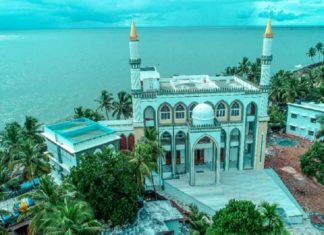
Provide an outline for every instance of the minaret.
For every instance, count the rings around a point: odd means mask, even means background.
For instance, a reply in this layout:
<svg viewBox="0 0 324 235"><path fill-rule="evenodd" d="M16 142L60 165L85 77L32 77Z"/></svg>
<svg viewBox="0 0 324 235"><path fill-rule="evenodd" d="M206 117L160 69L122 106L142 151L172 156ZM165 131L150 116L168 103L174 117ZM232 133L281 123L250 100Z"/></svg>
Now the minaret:
<svg viewBox="0 0 324 235"><path fill-rule="evenodd" d="M130 57L129 62L130 66L131 86L132 91L140 90L141 89L140 76L140 72L141 60L139 54L138 38L137 35L134 21L132 21L130 33L129 50L130 48Z"/></svg>
<svg viewBox="0 0 324 235"><path fill-rule="evenodd" d="M271 75L270 74L270 70L272 58L272 36L273 38L271 27L271 21L269 17L266 29L264 34L263 45L263 51L261 59L261 77L260 82L261 100L260 104L258 108L257 131L255 157L254 163L255 169L264 169L264 163L266 146L268 123L269 119L268 112L268 95Z"/></svg>
<svg viewBox="0 0 324 235"><path fill-rule="evenodd" d="M138 95L142 90L140 78L140 74L141 60L139 54L138 38L137 35L134 21L132 21L130 33L129 43L130 55L129 61L130 67L131 87L132 93L133 118L133 125L134 131L135 141L139 140L140 138L144 136L144 132L143 111L141 105L141 99Z"/></svg>
<svg viewBox="0 0 324 235"><path fill-rule="evenodd" d="M260 87L268 89L268 88L270 84L270 78L271 78L270 74L270 70L272 58L272 38L273 36L271 26L271 21L269 17L264 35L263 44L263 50L261 59L262 63L261 68L261 72Z"/></svg>

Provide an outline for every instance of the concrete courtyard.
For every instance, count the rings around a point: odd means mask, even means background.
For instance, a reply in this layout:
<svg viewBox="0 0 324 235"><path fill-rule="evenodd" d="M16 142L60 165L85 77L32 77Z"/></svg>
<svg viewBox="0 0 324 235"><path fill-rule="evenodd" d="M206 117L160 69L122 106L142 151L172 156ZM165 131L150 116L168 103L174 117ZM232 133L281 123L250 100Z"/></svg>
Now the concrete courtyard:
<svg viewBox="0 0 324 235"><path fill-rule="evenodd" d="M277 203L279 208L283 209L286 216L286 222L293 223L301 223L303 218L306 216L303 210L287 189L275 172L271 169L264 170L255 170L224 172L220 173L220 184L204 184L204 182L210 182L211 177L216 177L212 172L196 173L196 182L201 185L191 186L188 183L188 178L187 174L181 175L179 179L175 179L165 180L165 191L178 200L188 204L193 203L197 205L199 209L211 215L226 205L230 199L249 200L256 204L258 204L263 201L267 201L273 203Z"/></svg>

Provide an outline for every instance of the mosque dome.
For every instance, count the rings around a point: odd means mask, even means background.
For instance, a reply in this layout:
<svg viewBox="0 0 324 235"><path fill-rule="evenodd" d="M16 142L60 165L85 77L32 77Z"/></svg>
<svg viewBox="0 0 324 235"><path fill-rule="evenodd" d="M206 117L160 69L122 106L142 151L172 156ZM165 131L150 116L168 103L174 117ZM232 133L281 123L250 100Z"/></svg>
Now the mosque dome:
<svg viewBox="0 0 324 235"><path fill-rule="evenodd" d="M194 108L192 113L193 125L213 125L214 123L214 112L213 108L209 105L204 103L200 103Z"/></svg>

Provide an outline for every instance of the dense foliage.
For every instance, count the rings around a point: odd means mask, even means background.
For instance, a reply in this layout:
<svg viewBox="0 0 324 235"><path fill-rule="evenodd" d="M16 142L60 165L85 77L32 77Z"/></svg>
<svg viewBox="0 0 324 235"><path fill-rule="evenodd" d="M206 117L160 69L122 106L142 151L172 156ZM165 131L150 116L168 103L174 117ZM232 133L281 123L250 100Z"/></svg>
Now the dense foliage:
<svg viewBox="0 0 324 235"><path fill-rule="evenodd" d="M21 196L21 198L29 197L33 199L36 205L28 208L26 212L21 215L19 219L21 220L32 215L32 219L28 229L30 234L52 234L50 233L61 235L69 234L74 235L85 234L96 234L101 231L101 224L95 220L93 212L90 206L84 201L82 201L80 195L75 190L74 186L64 181L61 185L57 185L50 176L43 176L40 181L40 186L34 190Z"/></svg>
<svg viewBox="0 0 324 235"><path fill-rule="evenodd" d="M85 109L81 106L74 108L75 115L74 113L74 118L80 118L84 117L90 119L94 121L100 121L104 119L104 116L100 113L98 111L87 108Z"/></svg>
<svg viewBox="0 0 324 235"><path fill-rule="evenodd" d="M125 91L121 91L117 93L117 98L115 101L112 94L105 90L103 90L100 95L98 99L95 99L95 102L99 104L96 110L94 110L87 108L85 109L81 106L74 108L74 118L78 118L85 117L95 121L100 121L105 119L103 115L98 111L104 111L107 121L110 115L114 116L118 120L122 118L127 119L132 117L132 96Z"/></svg>
<svg viewBox="0 0 324 235"><path fill-rule="evenodd" d="M44 140L41 134L40 125L34 117L27 116L23 125L22 126L16 122L6 124L4 130L0 132L0 196L4 197L8 194L9 190L14 190L19 189L18 186L22 181L26 181L49 173L51 169L49 162L49 155L44 152L46 148Z"/></svg>
<svg viewBox="0 0 324 235"><path fill-rule="evenodd" d="M226 207L216 212L212 218L213 224L208 228L207 233L209 235L221 235L225 234L240 235L246 235L250 234L261 235L267 234L276 235L281 235L285 233L283 223L276 211L276 204L271 204L264 202L258 207L250 201L241 200L230 200Z"/></svg>
<svg viewBox="0 0 324 235"><path fill-rule="evenodd" d="M324 47L322 42L317 42L319 43L316 43L314 47L310 47L306 54L307 54L308 57L314 62L315 62L314 59L317 55L317 60L319 61L324 60Z"/></svg>
<svg viewBox="0 0 324 235"><path fill-rule="evenodd" d="M77 190L84 195L84 199L91 205L95 212L96 218L101 219L108 223L112 226L125 224L131 222L134 217L137 210L137 186L133 176L132 168L128 162L128 158L124 155L119 153L115 153L110 149L106 149L101 153L84 155L81 158L79 166L73 168L69 177L71 181L76 187Z"/></svg>
<svg viewBox="0 0 324 235"><path fill-rule="evenodd" d="M205 213L199 211L196 205L192 204L189 206L190 212L188 215L188 219L190 226L190 233L193 235L202 235L206 234L208 228L210 227L211 221L210 217Z"/></svg>
<svg viewBox="0 0 324 235"><path fill-rule="evenodd" d="M322 184L324 184L324 144L319 142L320 141L316 141L306 153L302 155L300 160L301 166L302 172L309 176L314 177Z"/></svg>
<svg viewBox="0 0 324 235"><path fill-rule="evenodd" d="M270 119L269 123L269 127L274 130L281 130L286 124L286 112L284 109L280 110L279 106L275 105L271 105L268 110L268 114Z"/></svg>
<svg viewBox="0 0 324 235"><path fill-rule="evenodd" d="M242 78L247 80L256 84L259 84L261 72L261 60L260 58L256 58L255 62L251 62L247 57L243 57L242 61L240 62L238 66L228 67L227 67L223 73L223 75L238 75L242 76Z"/></svg>

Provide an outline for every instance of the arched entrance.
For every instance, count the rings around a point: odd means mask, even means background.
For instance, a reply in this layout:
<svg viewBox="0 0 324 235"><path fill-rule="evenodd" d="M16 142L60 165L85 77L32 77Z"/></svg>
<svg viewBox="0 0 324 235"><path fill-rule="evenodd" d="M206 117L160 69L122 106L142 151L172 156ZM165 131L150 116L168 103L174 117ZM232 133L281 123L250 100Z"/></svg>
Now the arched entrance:
<svg viewBox="0 0 324 235"><path fill-rule="evenodd" d="M219 147L215 139L207 135L204 135L196 141L197 142L193 145L192 152L192 160L191 158L192 169L191 174L194 174L194 180L193 184L196 185L214 184L216 182L217 174L217 170L220 166L217 166L219 159Z"/></svg>
<svg viewBox="0 0 324 235"><path fill-rule="evenodd" d="M230 134L230 148L229 165L229 169L239 169L239 164L240 146L240 133L239 129L236 128L232 130Z"/></svg>
<svg viewBox="0 0 324 235"><path fill-rule="evenodd" d="M246 112L247 113L246 117L245 136L244 154L243 165L243 169L252 169L254 166L255 156L254 158L255 152L256 129L257 121L256 123L257 117L257 108L256 103L252 102L248 104Z"/></svg>
<svg viewBox="0 0 324 235"><path fill-rule="evenodd" d="M186 135L183 131L179 131L176 135L175 139L176 151L176 174L186 173Z"/></svg>
<svg viewBox="0 0 324 235"><path fill-rule="evenodd" d="M225 170L226 162L226 146L227 148L226 143L226 133L223 129L221 132L221 141L220 158L220 168L223 170Z"/></svg>
<svg viewBox="0 0 324 235"><path fill-rule="evenodd" d="M170 133L166 131L164 132L163 132L160 138L160 143L165 152L164 158L162 161L162 167L163 177L167 177L171 176L172 168L172 137Z"/></svg>

